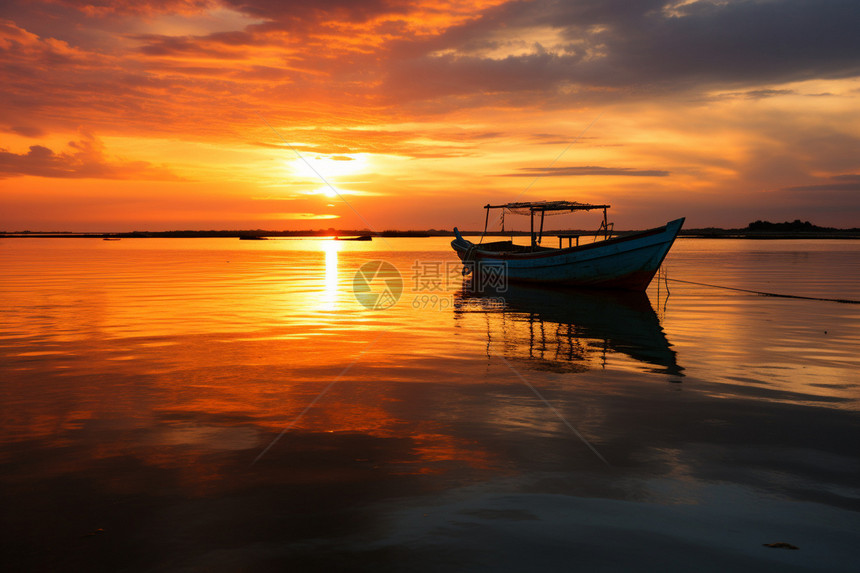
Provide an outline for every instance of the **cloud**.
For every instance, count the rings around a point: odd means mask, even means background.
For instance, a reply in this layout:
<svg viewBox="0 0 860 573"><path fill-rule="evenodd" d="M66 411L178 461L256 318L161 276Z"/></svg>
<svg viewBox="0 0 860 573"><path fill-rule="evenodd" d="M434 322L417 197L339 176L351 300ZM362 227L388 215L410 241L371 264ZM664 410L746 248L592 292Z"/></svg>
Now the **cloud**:
<svg viewBox="0 0 860 573"><path fill-rule="evenodd" d="M811 185L793 186L784 188L785 191L802 192L860 192L860 174L844 174L830 177L830 182L819 184Z"/></svg>
<svg viewBox="0 0 860 573"><path fill-rule="evenodd" d="M218 42L210 38L206 41L191 37L176 37L148 34L131 36L131 39L141 42L142 46L138 49L141 53L150 56L192 56L216 59L239 59L245 56L241 51L227 49ZM226 47L230 47L243 44L231 44Z"/></svg>
<svg viewBox="0 0 860 573"><path fill-rule="evenodd" d="M31 138L41 137L45 135L45 131L38 127L29 125L13 125L7 127L4 131Z"/></svg>
<svg viewBox="0 0 860 573"><path fill-rule="evenodd" d="M855 0L814 1L806 0L716 2L702 1L680 4L667 12L662 1L588 0L574 3L539 0L535 2L512 2L485 13L483 17L421 42L399 41L403 56L395 59L388 78L389 89L396 90L396 97L429 98L482 94L485 102L504 99L514 92L554 93L560 98L575 101L608 101L647 95L793 82L810 79L856 77L860 72L860 42L856 42L856 30L860 28L860 7ZM762 91L749 93L750 98L777 95ZM522 54L522 44L531 41L532 49ZM547 104L546 98L535 101L535 105Z"/></svg>
<svg viewBox="0 0 860 573"><path fill-rule="evenodd" d="M713 99L739 99L758 100L787 95L794 95L798 92L790 89L758 89L741 92L733 92L720 94Z"/></svg>
<svg viewBox="0 0 860 573"><path fill-rule="evenodd" d="M3 71L7 72L11 71L26 74L25 66L63 65L81 59L84 53L66 42L53 38L42 38L18 26L13 21L0 19L0 55L4 64Z"/></svg>
<svg viewBox="0 0 860 573"><path fill-rule="evenodd" d="M761 195L763 204L786 199L839 206L856 204L854 180L822 178L822 174L858 172L856 102L860 78L859 5L855 0L492 0L422 3L397 0L295 2L278 0L7 1L0 11L0 131L33 138L73 133L81 126L120 144L180 161L215 184L234 176L252 189L262 181L282 181L284 161L293 161L295 152L281 143L280 135L298 152L330 157L373 153L374 180L360 190L381 189L390 200L373 205L392 215L397 194L410 194L396 209L411 209L416 188L429 197L464 185L472 191L464 199L518 185L516 177L592 176L610 198L672 188L678 196L709 204L700 211L710 216L721 202L748 209L747 196ZM56 178L43 186L60 189L58 178L151 179L176 177L157 165L120 159L84 136L71 147L11 137L0 157L0 178L28 174ZM516 169L524 165L544 165L597 116L596 106L607 112L580 143L579 167ZM217 154L194 153L163 142L210 146ZM315 206L302 206L294 211L315 214Z"/></svg>
<svg viewBox="0 0 860 573"><path fill-rule="evenodd" d="M505 2L498 5L426 5L397 1L356 2L345 0L290 4L273 0L235 0L225 3L163 0L139 4L100 2L86 14L76 2L72 25L61 27L44 18L30 31L10 21L6 21L2 73L7 82L0 104L7 118L43 108L55 127L75 128L80 122L60 127L66 116L87 116L91 128L109 134L121 123L123 131L193 133L234 137L244 127L258 123L251 109L267 109L267 118L285 117L296 125L317 120L336 104L340 118L361 122L378 121L395 110L410 113L443 113L470 108L502 106L551 109L647 97L656 93L677 95L719 87L740 98L761 99L789 93L766 83L813 77L840 77L860 73L860 43L853 41L857 20L856 2L792 0L767 2L683 3L664 9L665 2L631 2L616 0ZM236 15L236 29L194 34L194 26L141 27L142 15L178 13L206 18L218 9Z"/></svg>
<svg viewBox="0 0 860 573"><path fill-rule="evenodd" d="M68 0L60 0L56 3L66 5L90 17L105 17L117 15L136 15L149 16L157 14L170 13L184 14L189 13L196 13L209 8L216 4L211 0L146 0L142 1L128 0L86 0L82 1Z"/></svg>
<svg viewBox="0 0 860 573"><path fill-rule="evenodd" d="M660 170L641 170L630 168L620 168L596 166L575 166L573 167L559 167L521 168L520 173L514 173L504 174L508 177L536 177L559 176L620 176L643 177L665 177L669 175L670 171Z"/></svg>
<svg viewBox="0 0 860 573"><path fill-rule="evenodd" d="M343 0L299 3L270 0L230 0L224 3L187 0L156 0L145 2L66 2L62 19L70 25L57 26L58 17L36 19L37 7L12 2L34 31L8 20L0 25L0 59L6 86L0 104L11 115L44 107L61 123L60 109L86 115L101 134L111 129L112 119L120 118L128 130L235 134L237 124L257 123L243 110L263 108L299 123L334 104L349 113L380 118L394 109L433 113L492 106L554 108L640 98L655 94L676 95L720 88L739 98L761 99L788 93L767 83L860 75L860 46L854 34L860 26L860 6L853 0L835 0L823 3L810 0L695 2L584 0L573 3L547 0L426 5L397 0L362 2ZM233 29L194 34L195 27L164 20L173 13L205 20L218 11L236 15ZM154 18L164 26L141 26Z"/></svg>
<svg viewBox="0 0 860 573"><path fill-rule="evenodd" d="M69 142L70 151L57 153L46 147L39 145L32 145L26 154L16 154L0 148L0 178L5 178L26 175L53 178L78 178L176 181L181 179L163 167L157 167L142 161L130 161L112 160L106 157L101 142L92 135L85 134L81 140Z"/></svg>
<svg viewBox="0 0 860 573"><path fill-rule="evenodd" d="M277 128L276 133L269 131L274 142L256 141L251 143L258 146L283 150L286 156L293 158L296 151L300 152L340 154L370 153L415 158L446 158L470 156L475 155L478 142L504 136L504 133L479 130L454 130L443 127L424 128L420 132L403 128L391 129L348 128L336 127L319 127L310 132L304 129ZM291 142L289 146L277 141L282 139Z"/></svg>

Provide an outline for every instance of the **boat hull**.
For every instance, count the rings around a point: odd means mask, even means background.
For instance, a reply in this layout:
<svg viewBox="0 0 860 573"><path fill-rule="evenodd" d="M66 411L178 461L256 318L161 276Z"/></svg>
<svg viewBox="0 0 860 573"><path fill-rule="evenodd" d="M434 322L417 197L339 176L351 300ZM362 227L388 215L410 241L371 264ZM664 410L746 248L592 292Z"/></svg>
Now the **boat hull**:
<svg viewBox="0 0 860 573"><path fill-rule="evenodd" d="M684 221L683 218L669 222L665 226L626 236L569 248L538 250L534 252L510 252L487 250L461 237L455 228L457 238L450 244L464 263L474 263L479 270L490 271L495 277L503 273L508 282L572 286L583 288L600 288L645 291L672 245Z"/></svg>

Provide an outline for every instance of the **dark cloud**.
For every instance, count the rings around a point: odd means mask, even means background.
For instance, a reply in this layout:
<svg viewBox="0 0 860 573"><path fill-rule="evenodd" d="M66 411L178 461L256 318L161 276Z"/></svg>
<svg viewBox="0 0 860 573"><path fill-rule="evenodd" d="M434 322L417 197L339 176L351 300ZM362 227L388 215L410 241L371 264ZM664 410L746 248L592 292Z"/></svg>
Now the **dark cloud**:
<svg viewBox="0 0 860 573"><path fill-rule="evenodd" d="M403 13L410 2L400 2L381 0L315 0L311 2L303 0L227 0L226 4L236 10L255 17L269 20L277 25L292 21L305 21L335 19L353 22L365 22L379 15L394 12ZM404 8L397 8L399 3Z"/></svg>
<svg viewBox="0 0 860 573"><path fill-rule="evenodd" d="M131 0L57 0L56 3L70 7L92 17L102 17L116 15L148 15L166 13L190 13L197 12L215 5L214 0L145 0L141 1Z"/></svg>
<svg viewBox="0 0 860 573"><path fill-rule="evenodd" d="M26 137L34 138L44 136L45 132L41 128L34 126L28 126L14 125L8 127L5 131L13 133Z"/></svg>
<svg viewBox="0 0 860 573"><path fill-rule="evenodd" d="M535 2L513 2L486 13L481 19L450 30L441 36L424 42L399 41L400 57L389 76L390 86L400 94L416 98L482 93L488 98L515 91L564 92L571 99L615 98L670 91L720 89L813 79L854 77L860 73L860 46L856 32L860 27L860 4L853 0L814 1L806 0L745 1L718 3L703 0L671 10L664 9L665 2L592 1L566 2L539 0ZM502 40L528 36L537 26L557 33L557 46L541 45L537 39L530 53L490 57L480 51L500 47ZM767 91L749 91L749 98L776 95Z"/></svg>
<svg viewBox="0 0 860 573"><path fill-rule="evenodd" d="M795 90L783 89L759 89L757 90L751 90L744 92L739 92L724 94L721 99L741 98L746 99L756 100L779 96L796 94Z"/></svg>
<svg viewBox="0 0 860 573"><path fill-rule="evenodd" d="M860 192L860 174L845 174L834 176L829 178L829 182L811 185L795 186L784 188L785 191L806 192L828 192L832 191L841 192Z"/></svg>
<svg viewBox="0 0 860 573"><path fill-rule="evenodd" d="M771 209L781 208L786 214L786 220L791 220L789 211L793 208L794 218L801 218L836 226L856 228L860 206L858 199L860 195L860 174L844 174L825 178L818 178L818 183L785 187L781 189L780 200Z"/></svg>
<svg viewBox="0 0 860 573"><path fill-rule="evenodd" d="M296 80L294 70L309 71L300 81L330 94L354 94L356 105L366 105L369 96L388 106L447 98L443 108L500 105L556 107L576 102L597 102L659 94L736 88L735 97L758 99L787 93L763 85L815 78L839 78L860 75L860 43L855 40L860 25L860 4L854 0L790 0L717 2L703 0L675 7L665 0L514 1L486 9L439 34L415 34L410 20L425 14L455 14L456 6L428 7L398 0L324 0L317 2L266 0L229 0L223 5L259 21L240 30L197 36L176 36L130 33L124 36L142 42L136 53L152 58L204 58L224 62L232 82L255 81L288 84ZM219 4L202 0L153 0L142 2L68 2L63 6L91 19L116 18L121 15L200 13ZM43 43L37 65L66 68L76 53ZM255 62L253 49L262 46L283 50L283 67ZM54 25L56 38L77 37L94 22L76 21L65 32ZM6 72L14 76L29 73L19 54L9 54ZM352 44L351 36L361 29L376 39L373 44ZM520 50L504 57L506 45L522 37ZM169 62L143 64L169 72ZM534 33L535 29L553 32L550 41ZM19 12L24 13L23 3L12 1ZM27 8L31 17L38 7ZM233 92L246 86L232 85Z"/></svg>
<svg viewBox="0 0 860 573"><path fill-rule="evenodd" d="M166 170L141 161L113 161L105 157L101 143L92 135L84 135L81 141L68 142L72 151L57 153L46 147L39 145L32 145L26 154L16 154L0 148L0 178L4 178L27 175L54 178L136 179L153 180L179 180L180 178Z"/></svg>
<svg viewBox="0 0 860 573"><path fill-rule="evenodd" d="M643 66L645 71L659 77L670 79L682 75L727 82L778 82L852 76L860 72L860 44L856 40L856 31L860 25L860 5L852 0L786 0L766 2L755 1L733 2L720 5L707 2L698 2L684 7L684 15L676 18L645 16L641 34L633 35L635 30L625 29L625 33L631 34L621 53L628 63ZM626 70L631 73L634 69L628 65Z"/></svg>
<svg viewBox="0 0 860 573"><path fill-rule="evenodd" d="M594 166L576 166L574 167L554 167L524 168L520 169L521 172L505 174L508 177L534 177L557 176L620 176L643 177L665 177L671 174L669 171L661 170L642 170L630 168L625 168Z"/></svg>
<svg viewBox="0 0 860 573"><path fill-rule="evenodd" d="M143 42L139 50L144 54L150 56L193 56L223 59L237 59L242 57L246 54L234 50L224 49L217 40L210 38L203 42L198 39L190 37L175 37L155 35L137 35L130 38Z"/></svg>

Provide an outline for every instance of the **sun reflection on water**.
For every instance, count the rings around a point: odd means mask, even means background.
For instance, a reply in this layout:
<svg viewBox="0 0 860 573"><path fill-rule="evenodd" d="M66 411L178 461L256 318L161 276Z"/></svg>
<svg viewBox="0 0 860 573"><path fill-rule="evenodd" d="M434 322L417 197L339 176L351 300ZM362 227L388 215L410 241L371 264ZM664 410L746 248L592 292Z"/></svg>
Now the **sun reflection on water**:
<svg viewBox="0 0 860 573"><path fill-rule="evenodd" d="M325 263L324 288L322 289L319 310L326 311L335 311L337 307L338 285L338 259L339 243L333 240L321 242L321 248L325 254Z"/></svg>

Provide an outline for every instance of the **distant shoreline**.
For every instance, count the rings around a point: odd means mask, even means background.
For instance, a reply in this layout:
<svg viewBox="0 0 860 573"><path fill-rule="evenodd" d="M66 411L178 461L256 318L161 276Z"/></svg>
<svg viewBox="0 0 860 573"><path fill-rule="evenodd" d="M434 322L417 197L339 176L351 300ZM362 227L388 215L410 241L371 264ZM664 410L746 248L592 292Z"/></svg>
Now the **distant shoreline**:
<svg viewBox="0 0 860 573"><path fill-rule="evenodd" d="M405 238L454 237L453 231L435 230L425 231L391 231L375 232L350 230L287 231L249 230L227 231L142 231L111 233L37 232L10 232L0 233L0 238L78 238L101 239L158 238L320 238L338 237L345 238L363 236ZM806 231L764 231L744 229L722 229L708 228L680 230L679 238L717 239L784 240L791 239L860 239L860 229L841 229ZM526 231L504 232L487 232L484 236L495 237L528 237L530 233ZM583 237L592 237L596 234L592 231L564 231L578 233ZM463 236L482 236L482 231L462 231ZM617 231L613 236L624 236L638 231ZM554 232L544 232L544 237L555 237Z"/></svg>

